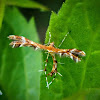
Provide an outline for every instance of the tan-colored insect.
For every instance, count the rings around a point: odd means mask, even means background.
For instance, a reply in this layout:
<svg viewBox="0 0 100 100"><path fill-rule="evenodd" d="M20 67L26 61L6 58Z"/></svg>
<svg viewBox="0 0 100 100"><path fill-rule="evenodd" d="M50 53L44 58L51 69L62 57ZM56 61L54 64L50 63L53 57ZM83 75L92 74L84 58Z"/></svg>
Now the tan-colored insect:
<svg viewBox="0 0 100 100"><path fill-rule="evenodd" d="M57 70L57 61L55 57L55 54L59 54L60 56L64 56L69 57L76 62L82 61L81 60L79 56L85 56L85 52L81 50L75 49L63 49L55 48L54 46L54 42L50 43L48 46L36 43L22 36L11 35L7 37L10 39L15 41L13 41L9 44L13 47L12 48L22 47L23 46L34 47L35 49L39 49L46 50L48 53L45 65L45 69L40 71L44 71L46 76L46 81L48 89L49 87L49 86L53 81L55 78L54 76L53 80L49 83L48 84L47 73L46 75L46 70L48 59L49 53L52 57L53 61L53 67L51 71L48 75L52 76L53 75L55 74L55 77L57 72L60 76L62 76ZM63 42L65 38L64 38L62 42ZM61 42L60 46L62 44Z"/></svg>

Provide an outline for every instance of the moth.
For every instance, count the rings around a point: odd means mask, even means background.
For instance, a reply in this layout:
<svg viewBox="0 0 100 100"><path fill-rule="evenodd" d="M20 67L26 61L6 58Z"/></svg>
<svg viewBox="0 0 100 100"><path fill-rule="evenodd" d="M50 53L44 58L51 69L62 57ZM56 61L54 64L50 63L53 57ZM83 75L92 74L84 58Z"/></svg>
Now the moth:
<svg viewBox="0 0 100 100"><path fill-rule="evenodd" d="M37 51L37 49L41 49L44 50L48 52L46 61L44 70L40 70L40 71L44 71L46 76L46 81L47 85L46 88L47 86L49 90L49 85L53 82L57 73L61 76L62 76L57 70L57 61L55 55L57 54L61 57L63 56L68 57L75 61L76 62L80 62L81 60L80 56L81 57L82 57L86 55L84 51L80 50L73 48L75 49L61 49L57 48L54 46L54 42L48 43L50 44L48 46L37 43L34 42L22 36L10 35L7 37L12 40L13 40L10 44L11 47L12 45L12 48L22 47L26 46L24 47L34 47ZM49 53L52 57L53 61L53 66L51 72L50 71L48 75L46 72L47 72L47 68L46 70L48 61ZM52 78L53 74L54 76L53 80L49 83L47 77L49 74ZM62 43L65 39L65 36L61 43L60 46ZM49 34L50 36L51 39L51 34ZM50 38L49 41L50 42Z"/></svg>

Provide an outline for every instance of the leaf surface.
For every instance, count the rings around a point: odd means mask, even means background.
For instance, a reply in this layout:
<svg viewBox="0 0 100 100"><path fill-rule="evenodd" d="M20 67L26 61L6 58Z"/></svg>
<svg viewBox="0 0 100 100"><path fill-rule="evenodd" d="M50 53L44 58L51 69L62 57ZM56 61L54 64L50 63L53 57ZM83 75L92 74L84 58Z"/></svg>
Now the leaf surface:
<svg viewBox="0 0 100 100"><path fill-rule="evenodd" d="M99 22L100 15L99 10L100 12L100 1L91 0L91 2L88 0L66 0L65 4L64 2L61 8L57 14L53 12L52 13L50 20L49 26L47 31L45 43L48 43L49 39L49 31L51 34L51 42L54 42L57 48L62 41L65 35L69 32L69 33L65 40L60 47L62 49L67 49L76 48L80 50L82 50L86 52L86 57L82 58L82 61L78 63L76 63L69 58L65 57L65 58L56 57L58 62L62 63L64 63L65 64L60 64L58 63L58 72L59 72L64 76L60 77L61 76L57 75L49 90L46 87L45 77L43 74L41 81L41 100L43 99L44 100L59 100L63 99L67 100L70 97L74 95L80 91L80 92L86 90L85 92L89 91L93 89L100 89L100 28L100 20ZM48 62L47 70L48 74L51 70L53 65L52 64L52 60L50 56ZM74 97L77 100L85 100L82 95L81 99ZM48 75L48 79L50 83L51 78ZM44 60L46 60L46 55L44 55ZM90 94L91 96L92 98L92 94Z"/></svg>

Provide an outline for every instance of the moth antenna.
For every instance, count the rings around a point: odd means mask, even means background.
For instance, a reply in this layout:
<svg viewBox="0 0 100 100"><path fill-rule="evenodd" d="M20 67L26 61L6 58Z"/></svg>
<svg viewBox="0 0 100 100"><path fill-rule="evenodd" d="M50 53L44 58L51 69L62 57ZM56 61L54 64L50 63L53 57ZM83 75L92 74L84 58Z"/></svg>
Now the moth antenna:
<svg viewBox="0 0 100 100"><path fill-rule="evenodd" d="M69 31L64 37L60 44L59 43L58 49L60 47L66 38L69 33Z"/></svg>

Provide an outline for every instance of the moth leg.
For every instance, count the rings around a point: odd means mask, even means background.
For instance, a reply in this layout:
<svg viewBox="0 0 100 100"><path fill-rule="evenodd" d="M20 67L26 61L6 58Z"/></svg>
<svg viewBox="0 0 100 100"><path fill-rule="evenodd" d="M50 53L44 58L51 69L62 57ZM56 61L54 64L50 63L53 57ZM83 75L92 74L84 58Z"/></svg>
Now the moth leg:
<svg viewBox="0 0 100 100"><path fill-rule="evenodd" d="M54 81L56 77L56 72L55 75L52 80L48 85L51 85L53 81Z"/></svg>
<svg viewBox="0 0 100 100"><path fill-rule="evenodd" d="M49 54L48 52L47 57L45 63L45 70L44 68L45 75L47 86L46 86L49 90L49 86L47 76L47 71L46 73L47 69L46 71L48 60Z"/></svg>
<svg viewBox="0 0 100 100"><path fill-rule="evenodd" d="M52 80L48 85L51 85L55 79L56 77L56 72L55 75ZM62 76L58 71L57 73L61 76Z"/></svg>
<svg viewBox="0 0 100 100"><path fill-rule="evenodd" d="M50 75L52 78L52 75L56 74L55 75L52 80L48 85L52 84L52 83L55 79L57 71L57 61L55 57L55 54L51 54L53 61L53 67L51 71L48 75Z"/></svg>
<svg viewBox="0 0 100 100"><path fill-rule="evenodd" d="M48 61L49 54L48 52L47 57L45 63L45 69L43 70L39 70L39 72L42 71L44 71L45 75L46 81L47 86L45 87L48 87L49 90L49 86L47 76L47 71L46 73L47 69L46 70Z"/></svg>
<svg viewBox="0 0 100 100"><path fill-rule="evenodd" d="M58 75L62 76L62 74L58 72L57 71Z"/></svg>
<svg viewBox="0 0 100 100"><path fill-rule="evenodd" d="M50 44L51 38L51 32L49 32L49 39L48 44Z"/></svg>
<svg viewBox="0 0 100 100"><path fill-rule="evenodd" d="M52 57L53 61L53 67L51 71L48 75L52 76L53 74L57 73L57 61L55 57L55 54L52 54L50 53Z"/></svg>

